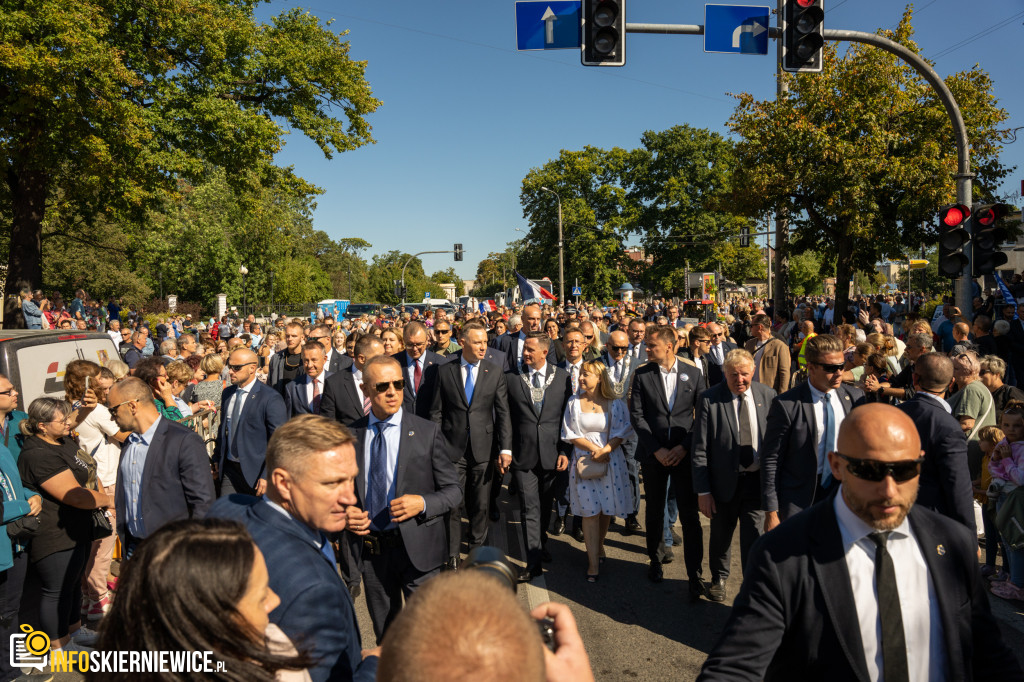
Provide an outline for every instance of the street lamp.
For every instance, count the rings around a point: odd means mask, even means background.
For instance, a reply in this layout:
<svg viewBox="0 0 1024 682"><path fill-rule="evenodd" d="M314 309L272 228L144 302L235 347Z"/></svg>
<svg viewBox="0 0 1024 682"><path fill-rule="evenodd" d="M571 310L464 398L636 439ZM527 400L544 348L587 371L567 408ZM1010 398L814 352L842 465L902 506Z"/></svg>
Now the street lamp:
<svg viewBox="0 0 1024 682"><path fill-rule="evenodd" d="M560 305L565 305L564 282L564 268L562 214L562 207L560 197L558 193L542 185L541 190L555 195L558 205L558 238L559 260L559 287L560 291L559 298Z"/></svg>
<svg viewBox="0 0 1024 682"><path fill-rule="evenodd" d="M246 301L245 282L245 278L249 271L244 264L240 266L239 271L242 277L242 315L244 319L246 315Z"/></svg>
<svg viewBox="0 0 1024 682"><path fill-rule="evenodd" d="M514 240L512 249L513 267L513 271L515 272L517 268L516 267L517 248L516 243L520 240ZM522 229L517 227L513 229L518 232L525 233Z"/></svg>

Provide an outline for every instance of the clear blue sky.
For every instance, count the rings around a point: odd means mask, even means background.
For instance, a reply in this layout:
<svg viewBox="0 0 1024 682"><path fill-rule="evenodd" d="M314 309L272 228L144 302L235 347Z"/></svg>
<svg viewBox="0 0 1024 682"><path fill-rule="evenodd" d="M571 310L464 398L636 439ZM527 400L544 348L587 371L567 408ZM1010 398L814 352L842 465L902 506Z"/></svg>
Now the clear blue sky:
<svg viewBox="0 0 1024 682"><path fill-rule="evenodd" d="M451 255L423 256L427 273L453 266L464 279L474 278L477 262L527 230L519 200L520 184L527 171L557 156L560 150L586 146L634 148L645 130L662 130L681 123L723 132L736 103L728 93L750 92L759 98L775 97L775 41L769 43L769 57L703 53L703 36L627 35L627 65L622 68L582 67L578 50L516 52L513 0L414 2L407 0L275 0L259 11L262 18L298 6L334 23L334 30L348 30L352 58L367 61L367 78L382 106L369 117L377 143L325 160L319 150L297 133L289 137L278 163L294 165L297 173L324 189L315 214L315 226L333 237L361 237L374 244L367 257L393 249L413 252L465 245L465 261L454 264ZM1011 115L1006 127L1024 126L1020 47L1024 42L1024 0L918 0L915 11L916 40L941 77L979 65L992 75L998 101ZM826 0L826 28L872 31L896 26L905 5L897 0ZM690 0L629 0L626 17L629 22L704 24L704 3ZM1004 147L1002 163L1017 167L1002 189L1007 195L1018 192L1024 175L1024 132L1017 143ZM776 4L749 0L740 4Z"/></svg>

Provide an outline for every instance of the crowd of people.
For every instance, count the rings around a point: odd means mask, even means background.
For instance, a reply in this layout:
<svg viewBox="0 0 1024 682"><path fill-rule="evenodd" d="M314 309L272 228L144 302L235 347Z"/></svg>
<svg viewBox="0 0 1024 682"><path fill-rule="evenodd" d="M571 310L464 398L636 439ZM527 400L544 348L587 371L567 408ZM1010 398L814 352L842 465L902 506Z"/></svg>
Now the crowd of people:
<svg viewBox="0 0 1024 682"><path fill-rule="evenodd" d="M64 370L65 397L39 397L19 412L17 387L0 375L4 520L12 543L0 550L0 641L28 621L49 636L54 650L213 650L227 663L224 679L407 679L411 668L431 679L486 667L508 673L495 679L594 679L571 612L555 603L539 607L532 617L552 619L555 647L545 647L531 618L465 562L466 554L486 544L503 488L518 499L525 557L510 579L528 583L549 570L576 571L587 585L602 580L607 529L619 518L623 534L644 533L648 580L656 583L681 549L690 601L736 599L725 632L703 668L702 679L778 679L797 670L816 678L838 671L864 679L1023 679L988 608L988 595L1024 601L1024 391L1024 334L1017 306L979 297L968 315L946 302L926 319L922 297L860 297L838 315L829 297L794 298L783 311L759 299L734 299L693 320L666 299L638 305L562 307L538 302L491 311L412 310L346 319L165 316L153 325L132 309L98 305L79 290L70 308L26 290L21 309L28 328L58 328L64 323L109 333L121 356L104 364L75 359ZM553 565L548 538L565 533L582 545L578 567ZM452 630L433 611L458 600L480 625L469 632ZM352 604L363 593L377 641L363 650ZM737 525L744 577L731 580L731 549ZM0 651L1 681L18 675ZM109 575L115 553L122 563L119 579Z"/></svg>

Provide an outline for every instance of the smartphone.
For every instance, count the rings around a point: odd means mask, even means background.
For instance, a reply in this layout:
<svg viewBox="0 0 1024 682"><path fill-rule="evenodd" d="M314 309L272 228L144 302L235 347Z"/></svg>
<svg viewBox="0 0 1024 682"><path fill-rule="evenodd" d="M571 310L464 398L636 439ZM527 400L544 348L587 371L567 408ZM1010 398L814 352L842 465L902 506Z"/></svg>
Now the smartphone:
<svg viewBox="0 0 1024 682"><path fill-rule="evenodd" d="M88 391L90 388L90 377L86 375L85 380L85 391Z"/></svg>

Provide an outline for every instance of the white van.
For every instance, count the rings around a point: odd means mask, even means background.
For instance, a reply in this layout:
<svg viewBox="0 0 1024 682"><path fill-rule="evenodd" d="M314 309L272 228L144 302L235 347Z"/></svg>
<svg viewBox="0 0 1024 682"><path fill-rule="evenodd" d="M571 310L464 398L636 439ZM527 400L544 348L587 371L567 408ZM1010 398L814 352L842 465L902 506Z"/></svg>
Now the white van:
<svg viewBox="0 0 1024 682"><path fill-rule="evenodd" d="M0 330L0 373L5 374L19 391L17 410L24 410L34 399L44 396L63 398L65 391L63 383L64 372L68 362L78 359L90 360L104 366L110 360L121 358L110 336L102 332L86 332L70 330L49 331L33 330Z"/></svg>

